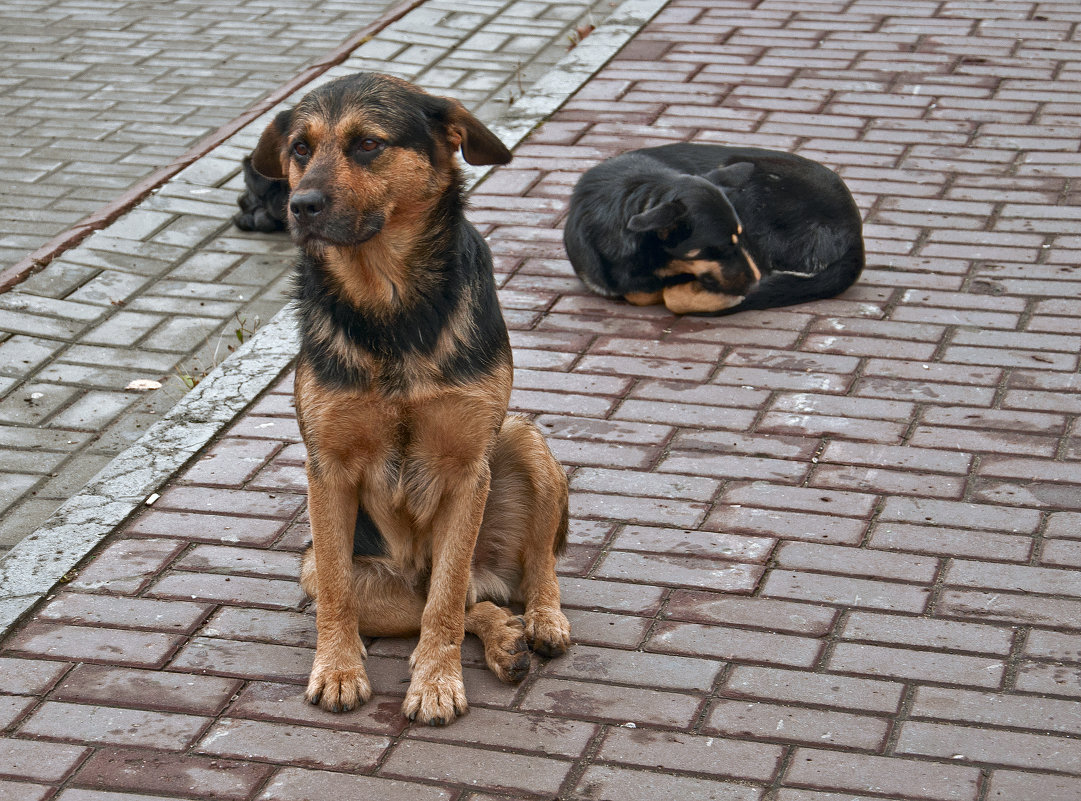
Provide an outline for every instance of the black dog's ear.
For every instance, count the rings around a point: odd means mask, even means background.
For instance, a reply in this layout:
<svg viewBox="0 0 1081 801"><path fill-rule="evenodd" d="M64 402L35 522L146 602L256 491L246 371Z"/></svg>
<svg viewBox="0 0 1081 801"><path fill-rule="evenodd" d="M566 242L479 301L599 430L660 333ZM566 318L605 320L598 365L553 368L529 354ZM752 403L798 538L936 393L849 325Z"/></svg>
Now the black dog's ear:
<svg viewBox="0 0 1081 801"><path fill-rule="evenodd" d="M680 220L686 213L686 208L680 200L674 199L660 204L631 217L628 221L629 230L640 233L650 231L657 232L662 238L676 226Z"/></svg>
<svg viewBox="0 0 1081 801"><path fill-rule="evenodd" d="M258 143L251 155L251 164L255 171L266 178L277 180L286 179L286 171L284 163L284 149L287 135L292 123L292 108L278 113L262 134Z"/></svg>
<svg viewBox="0 0 1081 801"><path fill-rule="evenodd" d="M704 176L709 182L719 187L733 189L739 187L749 179L755 168L751 162L738 162L714 170Z"/></svg>
<svg viewBox="0 0 1081 801"><path fill-rule="evenodd" d="M478 120L457 101L449 98L443 98L448 104L446 112L447 136L452 146L456 148L460 147L463 158L470 164L478 166L487 165L502 165L511 161L512 155L500 139Z"/></svg>

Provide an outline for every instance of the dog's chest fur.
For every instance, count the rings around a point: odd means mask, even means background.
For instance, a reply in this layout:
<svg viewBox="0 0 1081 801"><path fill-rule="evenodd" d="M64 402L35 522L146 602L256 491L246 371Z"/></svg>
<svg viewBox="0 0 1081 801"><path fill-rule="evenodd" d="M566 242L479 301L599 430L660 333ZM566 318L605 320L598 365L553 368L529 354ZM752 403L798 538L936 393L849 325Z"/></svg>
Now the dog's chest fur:
<svg viewBox="0 0 1081 801"><path fill-rule="evenodd" d="M297 414L307 446L310 469L358 489L358 500L384 538L390 559L423 572L430 557L425 532L430 529L446 491L446 476L467 473L486 463L490 444L504 417L509 400L512 371L506 329L499 314L476 316L476 310L495 302L494 283L449 264L429 282L432 291L388 309L359 309L336 290L317 259L306 257L301 261L297 292L301 310L302 344L296 379Z"/></svg>
<svg viewBox="0 0 1081 801"><path fill-rule="evenodd" d="M309 469L358 489L358 500L381 534L392 562L424 572L430 560L430 544L427 536L446 491L446 476L467 474L487 463L488 449L503 419L510 394L511 371L509 366L480 381L463 386L429 385L430 391L388 395L377 389L315 389L317 381L309 363L302 359L298 364L296 380L297 417L308 446Z"/></svg>
<svg viewBox="0 0 1081 801"><path fill-rule="evenodd" d="M436 386L465 384L489 374L510 360L509 338L498 306L487 248L477 231L460 218L447 242L427 243L402 265L371 267L359 261L336 274L327 261L314 254L303 253L296 276L294 293L299 302L303 355L324 387L376 391L392 398L399 394L432 392ZM358 275L373 272L393 275L403 287L400 291L389 279L390 290L371 302L365 298Z"/></svg>

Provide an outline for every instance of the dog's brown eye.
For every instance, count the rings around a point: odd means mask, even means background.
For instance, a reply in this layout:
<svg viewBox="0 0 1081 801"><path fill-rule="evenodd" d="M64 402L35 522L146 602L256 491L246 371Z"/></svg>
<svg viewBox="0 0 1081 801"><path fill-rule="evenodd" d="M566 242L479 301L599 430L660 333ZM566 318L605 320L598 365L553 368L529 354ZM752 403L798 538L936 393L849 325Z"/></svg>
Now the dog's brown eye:
<svg viewBox="0 0 1081 801"><path fill-rule="evenodd" d="M363 138L357 138L352 141L347 152L352 159L357 163L361 165L367 165L374 161L381 153L385 146L385 141L371 137L365 137Z"/></svg>
<svg viewBox="0 0 1081 801"><path fill-rule="evenodd" d="M303 142L296 142L292 148L293 154L301 158L307 157L310 153L309 147Z"/></svg>

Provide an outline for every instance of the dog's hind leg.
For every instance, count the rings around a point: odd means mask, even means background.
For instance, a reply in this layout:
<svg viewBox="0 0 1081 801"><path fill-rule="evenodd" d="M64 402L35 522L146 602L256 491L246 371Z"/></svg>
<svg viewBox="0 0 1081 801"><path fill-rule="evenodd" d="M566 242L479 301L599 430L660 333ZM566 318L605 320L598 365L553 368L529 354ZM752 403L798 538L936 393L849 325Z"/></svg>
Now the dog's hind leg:
<svg viewBox="0 0 1081 801"><path fill-rule="evenodd" d="M529 647L521 618L515 616L508 610L488 601L482 601L467 607L465 621L466 631L479 637L483 642L487 666L503 681L509 683L516 683L522 680L530 669Z"/></svg>
<svg viewBox="0 0 1081 801"><path fill-rule="evenodd" d="M791 272L774 272L767 275L753 287L741 305L739 309L756 309L780 307L834 297L848 288L858 277L863 266L861 261L849 260L832 264L823 272L807 274Z"/></svg>
<svg viewBox="0 0 1081 801"><path fill-rule="evenodd" d="M565 546L567 533L567 482L565 473L548 448L541 433L531 421L513 414L506 418L498 437L492 460L493 479L489 507L486 511L485 528L491 526L493 539L513 540L517 547L510 549L505 557L517 561L514 567L521 577L515 594L525 605L525 633L534 651L547 658L565 653L570 644L570 625L560 608L560 592L555 569L556 559ZM482 541L487 533L482 530Z"/></svg>
<svg viewBox="0 0 1081 801"><path fill-rule="evenodd" d="M556 556L551 550L538 547L523 551L523 574L521 590L525 603L526 636L535 652L544 657L560 656L570 647L570 624L560 607L560 593L555 568Z"/></svg>
<svg viewBox="0 0 1081 801"><path fill-rule="evenodd" d="M424 594L393 573L380 567L378 561L356 559L353 568L353 583L358 612L358 629L360 634L371 637L409 637L419 634L425 601ZM466 607L465 630L481 639L489 668L503 681L516 683L526 676L530 665L528 644L525 638L522 619L508 610L488 601L482 601ZM304 557L301 570L301 585L310 596L317 599L317 593L314 550L309 550Z"/></svg>
<svg viewBox="0 0 1081 801"><path fill-rule="evenodd" d="M750 289L739 309L760 309L786 306L813 300L832 298L846 290L858 279L865 264L864 244L860 233L858 213L853 211L855 218L850 225L836 228L816 227L803 238L799 251L805 254L803 258L807 271L797 271L778 269L768 272Z"/></svg>

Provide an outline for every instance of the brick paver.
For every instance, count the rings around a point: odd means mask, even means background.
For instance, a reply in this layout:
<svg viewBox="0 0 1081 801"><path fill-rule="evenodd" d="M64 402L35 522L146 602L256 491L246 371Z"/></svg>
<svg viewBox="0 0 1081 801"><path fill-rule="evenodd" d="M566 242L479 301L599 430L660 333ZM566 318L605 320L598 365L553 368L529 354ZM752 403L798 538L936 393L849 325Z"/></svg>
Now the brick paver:
<svg viewBox="0 0 1081 801"><path fill-rule="evenodd" d="M0 792L18 799L192 798L289 799L367 796L458 800L700 798L746 801L1072 801L1081 795L1081 613L1077 347L1077 198L1071 187L1078 157L1077 14L1065 3L916 3L675 0L471 196L474 215L491 244L519 370L512 406L537 417L572 480L571 538L559 572L576 645L513 687L497 682L472 638L463 649L472 714L444 730L408 725L399 713L411 641L377 640L369 648L375 698L358 711L336 717L304 704L300 696L313 651L313 614L291 580L308 533L298 467L303 459L284 377L0 644ZM840 169L865 212L869 265L860 282L836 300L718 319L683 318L586 296L560 251L560 213L578 174L604 156L638 145L685 140L767 145L814 156Z"/></svg>

